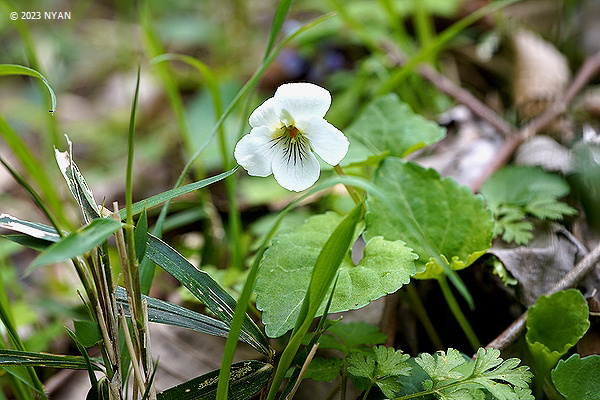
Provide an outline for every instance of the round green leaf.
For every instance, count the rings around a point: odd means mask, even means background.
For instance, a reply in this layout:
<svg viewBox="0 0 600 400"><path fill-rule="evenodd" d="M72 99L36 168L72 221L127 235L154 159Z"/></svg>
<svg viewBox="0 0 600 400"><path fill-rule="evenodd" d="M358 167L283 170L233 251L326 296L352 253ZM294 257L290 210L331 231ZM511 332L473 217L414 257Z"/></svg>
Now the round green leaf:
<svg viewBox="0 0 600 400"><path fill-rule="evenodd" d="M399 97L394 92L378 98L370 103L358 117L345 131L348 136L358 142L362 151L356 152L351 145L349 155L345 157L344 164L351 163L365 160L369 154L378 154L389 151L392 156L403 157L418 149L437 142L445 136L445 129L413 112L407 104L400 101Z"/></svg>
<svg viewBox="0 0 600 400"><path fill-rule="evenodd" d="M561 360L552 372L552 380L557 390L568 400L598 400L600 397L600 355L593 355L582 358L577 354L575 354L565 361Z"/></svg>
<svg viewBox="0 0 600 400"><path fill-rule="evenodd" d="M342 218L334 212L310 217L304 224L294 231L275 236L270 247L265 253L256 281L257 307L263 311L263 322L266 326L266 334L271 337L279 337L294 326L307 289L313 267L321 249ZM373 300L397 290L404 284L408 283L415 270L414 263L415 255L400 241L391 242L377 236L368 242L365 249L365 255L358 265L354 265L348 253L339 268L339 277L329 312L340 312L363 307ZM326 299L317 314L321 314L325 306Z"/></svg>
<svg viewBox="0 0 600 400"><path fill-rule="evenodd" d="M532 307L528 311L526 324L527 330L526 338L528 345L540 368L540 372L544 374L549 371L564 354L581 339L590 326L588 318L589 310L583 295L577 290L571 289L566 291L560 291L550 296L540 296Z"/></svg>
<svg viewBox="0 0 600 400"><path fill-rule="evenodd" d="M366 217L367 227L366 233L368 237L381 236L388 240L403 240L420 256L416 262L418 274L414 277L421 279L435 278L443 272L442 268L435 259L445 259L453 270L459 270L465 268L486 252L491 247L493 220L490 212L484 208L482 199L471 192L467 187L461 186L450 178L441 178L437 172L431 169L425 169L413 163L406 163L396 157L388 157L375 172L374 183L389 195L399 213L392 213L386 204L376 197L369 195L367 203L368 212Z"/></svg>

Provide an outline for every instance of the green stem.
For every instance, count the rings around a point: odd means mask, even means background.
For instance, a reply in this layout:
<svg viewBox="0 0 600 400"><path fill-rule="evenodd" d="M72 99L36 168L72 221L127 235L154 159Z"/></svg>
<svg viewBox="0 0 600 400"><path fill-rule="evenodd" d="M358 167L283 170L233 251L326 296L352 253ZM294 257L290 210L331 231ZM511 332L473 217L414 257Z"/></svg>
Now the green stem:
<svg viewBox="0 0 600 400"><path fill-rule="evenodd" d="M431 43L434 36L435 35L433 25L431 20L431 16L428 11L426 2L419 0L412 0L413 12L413 19L416 29L417 36L421 47L428 47Z"/></svg>
<svg viewBox="0 0 600 400"><path fill-rule="evenodd" d="M368 388L365 390L362 400L366 400L371 389L372 389L374 382L375 381L372 381Z"/></svg>
<svg viewBox="0 0 600 400"><path fill-rule="evenodd" d="M358 204L362 201L358 195L354 189L354 188L348 185L344 184L345 187L348 192L356 204ZM340 177L344 177L346 176L342 168L339 164L338 164L334 166L335 173L336 172Z"/></svg>
<svg viewBox="0 0 600 400"><path fill-rule="evenodd" d="M346 400L347 394L347 380L348 378L346 373L343 373L341 381L341 392L340 399L342 400Z"/></svg>
<svg viewBox="0 0 600 400"><path fill-rule="evenodd" d="M412 284L403 286L408 296L410 305L422 324L430 340L436 349L443 349L444 346L431 321L423 304L421 299Z"/></svg>
<svg viewBox="0 0 600 400"><path fill-rule="evenodd" d="M442 276L437 279L445 299L450 309L466 336L469 342L475 351L481 346L481 343L473 330L467 319L463 313L446 280L446 276Z"/></svg>
<svg viewBox="0 0 600 400"><path fill-rule="evenodd" d="M375 90L375 95L382 95L391 91L398 87L404 78L417 67L420 63L432 58L436 54L453 38L467 27L481 18L491 13L501 9L520 0L500 0L489 4L477 10L451 25L443 31L428 45L423 47L415 54L411 58L403 67L394 71L392 75Z"/></svg>

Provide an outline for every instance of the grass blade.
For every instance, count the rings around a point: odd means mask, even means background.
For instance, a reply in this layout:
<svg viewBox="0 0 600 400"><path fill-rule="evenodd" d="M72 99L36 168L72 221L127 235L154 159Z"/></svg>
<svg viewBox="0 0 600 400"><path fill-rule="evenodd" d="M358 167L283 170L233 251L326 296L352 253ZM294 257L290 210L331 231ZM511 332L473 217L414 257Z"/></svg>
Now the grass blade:
<svg viewBox="0 0 600 400"><path fill-rule="evenodd" d="M46 367L66 369L87 369L85 357L79 356L56 355L45 353L29 352L14 350L0 349L0 366L31 366ZM95 370L103 370L97 365L102 361L98 359L93 359L95 364L92 364Z"/></svg>
<svg viewBox="0 0 600 400"><path fill-rule="evenodd" d="M140 214L146 207L148 209L174 198L200 189L222 180L236 172L239 166L236 166L235 168L217 175L183 186L178 187L137 202L132 205L132 211L133 215ZM123 209L120 212L120 218L125 219L127 210Z"/></svg>
<svg viewBox="0 0 600 400"><path fill-rule="evenodd" d="M142 299L148 301L148 320L152 322L181 327L216 336L227 337L229 329L226 323L177 305L168 302L143 295ZM129 315L129 306L126 292L123 288L119 287L116 292L116 299L118 304L122 305L127 317Z"/></svg>
<svg viewBox="0 0 600 400"><path fill-rule="evenodd" d="M230 388L230 394L227 400L245 400L249 399L266 385L271 374L273 366L259 361L251 360L232 365L232 377L229 382ZM219 370L216 370L159 393L157 397L160 400L211 400L215 398L215 394L217 387L217 381Z"/></svg>
<svg viewBox="0 0 600 400"><path fill-rule="evenodd" d="M276 38L280 31L286 16L291 4L292 0L281 0L278 5L273 21L269 36L269 37L263 60L266 60L274 46Z"/></svg>
<svg viewBox="0 0 600 400"><path fill-rule="evenodd" d="M300 314L290 340L282 354L266 400L274 400L289 367L292 363L299 347L313 320L320 306L329 290L344 256L346 255L352 240L356 226L364 214L364 203L359 203L339 224L331 235L319 254L312 272L311 279Z"/></svg>
<svg viewBox="0 0 600 400"><path fill-rule="evenodd" d="M174 277L219 318L229 326L232 320L236 304L235 300L215 281L206 272L199 270L174 249L158 238L149 234L146 253L147 257ZM264 354L270 354L270 347L266 338L254 322L246 315L244 320L242 332L242 340Z"/></svg>
<svg viewBox="0 0 600 400"><path fill-rule="evenodd" d="M110 219L95 219L87 226L70 234L63 239L51 245L30 264L24 273L29 273L36 268L45 265L70 259L83 254L104 242L111 235L123 226L121 222Z"/></svg>
<svg viewBox="0 0 600 400"><path fill-rule="evenodd" d="M41 80L45 85L50 93L52 106L49 112L53 114L56 109L56 95L44 76L37 71L33 69L24 66L12 64L0 64L0 76L18 75L22 75L35 77Z"/></svg>

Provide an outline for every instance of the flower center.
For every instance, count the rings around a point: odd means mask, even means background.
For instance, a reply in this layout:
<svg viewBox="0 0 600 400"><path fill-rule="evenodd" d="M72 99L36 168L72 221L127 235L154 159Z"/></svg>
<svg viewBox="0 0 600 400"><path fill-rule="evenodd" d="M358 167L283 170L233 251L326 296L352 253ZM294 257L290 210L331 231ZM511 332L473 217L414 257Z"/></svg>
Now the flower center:
<svg viewBox="0 0 600 400"><path fill-rule="evenodd" d="M295 139L297 135L302 135L302 134L294 125L290 125L288 126L284 126L285 133L283 134L287 133L291 139Z"/></svg>

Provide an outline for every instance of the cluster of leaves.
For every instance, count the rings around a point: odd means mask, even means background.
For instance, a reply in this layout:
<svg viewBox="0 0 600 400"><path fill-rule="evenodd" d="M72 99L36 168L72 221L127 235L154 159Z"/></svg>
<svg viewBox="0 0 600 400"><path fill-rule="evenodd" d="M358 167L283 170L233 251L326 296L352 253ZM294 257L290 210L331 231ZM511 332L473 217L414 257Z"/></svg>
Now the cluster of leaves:
<svg viewBox="0 0 600 400"><path fill-rule="evenodd" d="M538 167L518 166L508 166L499 170L486 181L482 187L481 192L485 198L488 206L493 212L495 221L494 228L494 236L502 236L503 241L526 245L533 237L533 223L525 218L530 215L540 220L550 219L557 220L576 213L575 209L558 199L569 194L570 189L568 183L559 176L545 171Z"/></svg>
<svg viewBox="0 0 600 400"><path fill-rule="evenodd" d="M321 348L338 350L344 355L340 358L315 358L307 370L306 377L319 381L332 381L338 377L348 376L358 388L365 391L364 399L373 386L377 387L387 399L424 397L430 395L449 400L476 399L483 399L487 393L497 399L514 400L533 400L529 386L532 375L527 366L519 366L520 360L513 358L503 361L500 357L500 350L479 348L475 361L470 359L453 348L433 354L424 353L415 358L411 358L400 351L380 345L386 338L377 328L363 323L336 323L319 340Z"/></svg>

